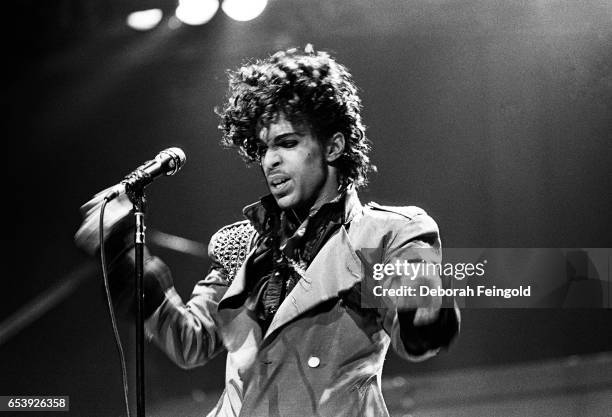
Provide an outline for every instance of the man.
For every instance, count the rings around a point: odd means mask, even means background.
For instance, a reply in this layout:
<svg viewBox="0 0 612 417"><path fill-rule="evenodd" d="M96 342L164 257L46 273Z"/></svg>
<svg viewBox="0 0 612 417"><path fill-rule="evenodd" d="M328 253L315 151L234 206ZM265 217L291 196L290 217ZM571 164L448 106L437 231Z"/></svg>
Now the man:
<svg viewBox="0 0 612 417"><path fill-rule="evenodd" d="M244 209L246 220L221 228L211 239L208 251L213 264L207 276L195 286L190 300L185 304L173 287L169 270L161 260L146 253L146 332L180 367L189 368L201 365L225 348L227 355L225 391L210 416L388 416L381 392L380 376L389 343L404 358L415 360L425 359L450 344L458 330L458 311L454 308L441 308L441 297L397 296L376 298L370 289L379 282L384 290L421 286L436 288L442 285L437 274L406 277L396 272L378 281L371 278L376 264L440 263L440 240L436 223L418 207L385 207L374 204L362 206L355 190L366 183L367 173L372 169L368 155L370 148L360 116L361 103L348 70L325 53L313 51L309 45L304 52L290 50L242 67L231 74L227 104L219 111L224 145L236 148L247 161L259 164L271 194ZM133 255L120 243L124 240L120 225L130 206L120 199L109 208L108 226L115 229L111 238L113 286L120 288L133 269ZM75 239L79 245L94 252L99 197L84 206L87 216Z"/></svg>

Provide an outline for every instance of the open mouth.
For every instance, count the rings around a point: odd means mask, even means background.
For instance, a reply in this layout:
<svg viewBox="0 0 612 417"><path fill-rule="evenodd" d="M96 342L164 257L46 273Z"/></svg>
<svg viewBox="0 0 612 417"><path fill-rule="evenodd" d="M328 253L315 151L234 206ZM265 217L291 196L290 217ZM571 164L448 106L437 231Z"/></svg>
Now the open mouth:
<svg viewBox="0 0 612 417"><path fill-rule="evenodd" d="M270 182L272 188L276 190L279 189L281 189L289 180L289 178L281 178L273 180L271 183Z"/></svg>

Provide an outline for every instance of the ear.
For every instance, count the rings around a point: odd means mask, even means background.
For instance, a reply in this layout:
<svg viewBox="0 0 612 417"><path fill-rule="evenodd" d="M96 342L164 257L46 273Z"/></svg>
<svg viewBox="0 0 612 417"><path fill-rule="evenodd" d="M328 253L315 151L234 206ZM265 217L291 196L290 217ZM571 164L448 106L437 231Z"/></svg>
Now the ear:
<svg viewBox="0 0 612 417"><path fill-rule="evenodd" d="M345 139L343 134L337 131L329 140L326 147L326 161L329 163L336 161L343 153L345 148Z"/></svg>

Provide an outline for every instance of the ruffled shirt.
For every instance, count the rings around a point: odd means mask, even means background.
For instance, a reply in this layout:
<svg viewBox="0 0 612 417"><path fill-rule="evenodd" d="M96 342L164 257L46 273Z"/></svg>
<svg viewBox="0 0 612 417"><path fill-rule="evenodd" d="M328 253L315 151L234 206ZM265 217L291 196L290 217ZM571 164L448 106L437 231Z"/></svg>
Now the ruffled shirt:
<svg viewBox="0 0 612 417"><path fill-rule="evenodd" d="M346 215L357 198L355 190L349 189L332 200L312 211L304 221L300 222L292 211L280 210L272 195L265 196L258 202L244 208L243 213L259 234L254 255L247 266L247 299L245 305L265 332L280 305L302 276L320 249L329 238L347 219Z"/></svg>

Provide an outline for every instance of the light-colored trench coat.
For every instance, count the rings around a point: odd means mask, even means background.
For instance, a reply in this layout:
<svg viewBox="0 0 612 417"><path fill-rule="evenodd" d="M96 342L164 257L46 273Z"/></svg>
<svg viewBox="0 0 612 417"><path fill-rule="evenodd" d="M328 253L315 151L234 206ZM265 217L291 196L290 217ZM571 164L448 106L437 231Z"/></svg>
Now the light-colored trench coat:
<svg viewBox="0 0 612 417"><path fill-rule="evenodd" d="M218 403L208 416L277 416L281 417L328 416L388 416L381 390L381 375L385 355L390 343L400 356L412 360L423 360L437 353L437 348L415 354L407 351L400 337L400 326L397 313L393 308L363 308L359 291L374 263L392 263L396 260L415 260L416 248L427 246L440 247L437 225L424 211L416 207L386 207L360 204L356 192L351 192L346 199L345 223L324 244L294 288L283 301L264 335L260 326L243 305L235 302L245 291L247 261L237 271L233 279L216 259L215 240L245 223L234 224L222 229L212 238L209 253L217 266L195 287L191 298L185 305L173 287L166 291L163 303L146 322L146 332L180 367L189 368L201 365L223 349L228 351L226 368L225 389ZM458 310L451 317L456 321L453 333L457 330Z"/></svg>

